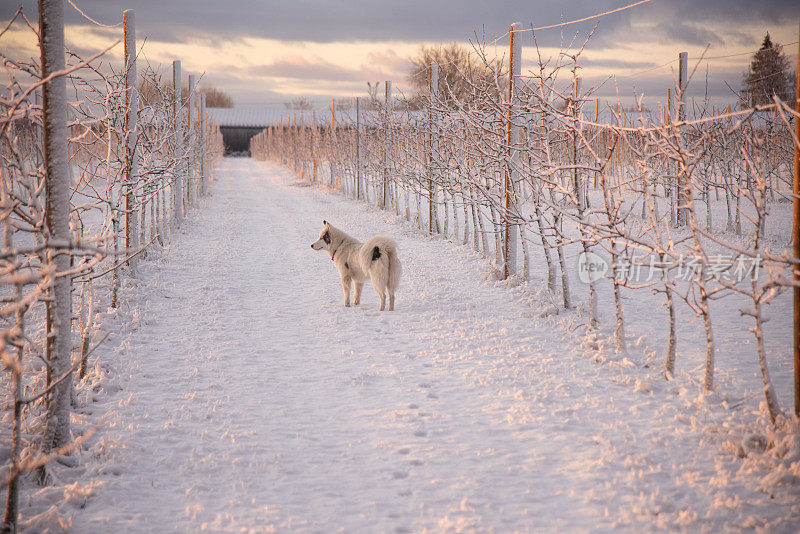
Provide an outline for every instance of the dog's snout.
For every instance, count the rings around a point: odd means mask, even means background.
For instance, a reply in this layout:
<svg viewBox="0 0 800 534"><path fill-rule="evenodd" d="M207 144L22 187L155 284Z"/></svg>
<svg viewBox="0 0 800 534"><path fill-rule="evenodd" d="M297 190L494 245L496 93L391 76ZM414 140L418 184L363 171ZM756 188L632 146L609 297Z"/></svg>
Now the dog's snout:
<svg viewBox="0 0 800 534"><path fill-rule="evenodd" d="M309 246L313 249L314 248L313 243Z"/></svg>

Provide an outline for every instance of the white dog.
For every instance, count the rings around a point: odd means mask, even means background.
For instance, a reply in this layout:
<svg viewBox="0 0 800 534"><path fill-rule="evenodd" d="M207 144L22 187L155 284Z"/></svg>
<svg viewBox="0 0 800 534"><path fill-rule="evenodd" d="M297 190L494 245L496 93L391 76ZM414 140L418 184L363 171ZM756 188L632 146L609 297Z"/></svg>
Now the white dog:
<svg viewBox="0 0 800 534"><path fill-rule="evenodd" d="M317 241L311 244L313 250L326 250L339 271L344 291L344 305L349 308L351 282L355 284L354 295L354 304L359 305L363 284L367 278L371 279L374 288L380 297L380 311L385 309L387 292L389 297L388 311L394 310L395 294L398 287L402 268L397 253L397 244L388 237L374 237L363 244L323 220L324 226Z"/></svg>

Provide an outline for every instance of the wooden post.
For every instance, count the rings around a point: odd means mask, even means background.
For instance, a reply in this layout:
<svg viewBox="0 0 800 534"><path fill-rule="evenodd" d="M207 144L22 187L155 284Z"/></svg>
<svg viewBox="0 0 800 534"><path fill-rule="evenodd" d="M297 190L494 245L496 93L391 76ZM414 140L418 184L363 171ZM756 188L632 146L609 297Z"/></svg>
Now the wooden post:
<svg viewBox="0 0 800 534"><path fill-rule="evenodd" d="M315 109L312 109L312 116L310 136L310 144L312 164L312 181L316 183L317 179L317 160L315 140L316 134L316 122ZM331 187L332 185L332 179L331 181Z"/></svg>
<svg viewBox="0 0 800 534"><path fill-rule="evenodd" d="M304 139L305 135L305 128L304 113L301 109L299 120L299 125L297 128L297 140L298 142L295 148L296 157L298 162L297 164L301 170L301 176L304 181L306 178L306 164L305 160L300 161L301 155L297 149L297 145L300 145Z"/></svg>
<svg viewBox="0 0 800 534"><path fill-rule="evenodd" d="M793 278L794 282L793 295L794 342L794 398L795 416L800 420L800 266L796 263L793 270ZM793 208L793 224L792 228L793 244L793 257L795 262L800 261L800 148L795 142L794 151ZM795 101L795 110L800 114L800 56L798 56L798 65ZM796 115L794 122L796 139L800 139L800 119ZM800 54L800 43L797 48Z"/></svg>
<svg viewBox="0 0 800 534"><path fill-rule="evenodd" d="M438 126L438 118L436 108L436 104L439 94L439 85L438 81L439 69L438 63L432 62L430 68L429 86L430 100L428 137L429 137L427 161L428 161L429 221L429 235L438 231L437 199L436 168L436 158L438 154L438 143L439 139Z"/></svg>
<svg viewBox="0 0 800 534"><path fill-rule="evenodd" d="M626 144L624 141L625 133L624 128L627 128L626 113L622 102L618 103L620 119L620 130L618 143L620 150L617 161L619 170L618 174L621 182L625 180L624 171L624 155L626 148Z"/></svg>
<svg viewBox="0 0 800 534"><path fill-rule="evenodd" d="M356 97L356 177L355 192L357 201L361 199L361 127L360 104L360 97Z"/></svg>
<svg viewBox="0 0 800 534"><path fill-rule="evenodd" d="M575 77L573 85L573 93L571 99L571 114L573 118L573 130L571 133L571 144L573 170L573 185L579 211L581 212L587 208L585 191L582 176L578 169L578 148L577 135L576 131L580 127L578 123L578 99L580 94L582 81L580 77Z"/></svg>
<svg viewBox="0 0 800 534"><path fill-rule="evenodd" d="M689 221L689 204L691 200L690 193L690 184L684 170L678 169L678 187L679 197L678 216L678 225L683 226L687 225ZM678 122L683 122L686 118L686 99L685 95L687 83L687 74L688 52L680 52L679 57L678 103L677 118ZM680 125L679 129L681 138L680 143L682 147L683 144L683 133L684 127Z"/></svg>
<svg viewBox="0 0 800 534"><path fill-rule="evenodd" d="M509 82L508 93L507 140L508 149L504 192L505 196L503 270L505 280L517 273L517 234L516 227L511 225L509 215L515 202L515 191L517 179L517 172L514 167L518 162L519 152L515 147L519 139L519 129L514 124L514 118L519 112L519 97L517 93L517 77L520 73L521 67L521 40L516 37L517 24L512 24L510 30Z"/></svg>
<svg viewBox="0 0 800 534"><path fill-rule="evenodd" d="M594 139L594 148L595 154L599 157L598 145L599 127L597 126L599 123L599 98L596 98L595 114ZM597 190L598 184L598 173L594 172L594 183L593 188Z"/></svg>
<svg viewBox="0 0 800 534"><path fill-rule="evenodd" d="M614 154L616 150L617 144L616 140L617 138L616 130L614 128L615 111L613 105L608 104L610 114L610 118L609 122L610 126L609 135L609 151L607 167L608 171L607 175L609 179L613 184L614 174Z"/></svg>
<svg viewBox="0 0 800 534"><path fill-rule="evenodd" d="M195 146L195 137L194 126L195 114L192 109L194 104L193 98L196 79L196 75L189 73L189 84L186 109L187 109L187 134L188 152L187 171L186 190L187 208L193 201L193 177L195 170L194 168L195 164L194 158Z"/></svg>
<svg viewBox="0 0 800 534"><path fill-rule="evenodd" d="M667 107L668 119L670 119L668 122L671 122L671 118L674 114L673 109L673 103L672 99L671 88L667 88Z"/></svg>
<svg viewBox="0 0 800 534"><path fill-rule="evenodd" d="M385 118L385 129L384 134L385 140L383 174L383 183L381 199L381 209L388 209L390 193L390 189L389 185L390 181L391 135L391 81L385 81L385 108L384 112Z"/></svg>
<svg viewBox="0 0 800 534"><path fill-rule="evenodd" d="M178 59L173 62L173 89L174 93L173 108L175 132L174 131L175 147L174 159L176 160L176 168L173 174L173 214L178 224L182 223L184 214L183 209L183 184L184 176L182 172L182 164L177 162L182 162L184 135L182 118L181 75L181 63Z"/></svg>
<svg viewBox="0 0 800 534"><path fill-rule="evenodd" d="M668 157L665 160L665 169L666 175L664 187L666 196L669 197L670 223L671 227L677 227L677 182L673 172L671 163ZM674 116L671 88L667 88L667 104L665 110L664 128L665 136L668 132Z"/></svg>
<svg viewBox="0 0 800 534"><path fill-rule="evenodd" d="M155 226L158 243L163 246L165 243L166 229L166 224L165 223L166 217L164 209L165 207L165 196L167 179L165 174L162 174L157 177L155 185L156 189L154 201L155 211Z"/></svg>
<svg viewBox="0 0 800 534"><path fill-rule="evenodd" d="M48 296L52 298L47 307L47 331L46 356L48 365L47 384L53 388L47 395L47 411L41 449L47 453L70 442L70 408L72 388L72 377L68 373L72 367L71 358L72 343L71 334L72 311L71 306L71 276L54 276ZM70 238L69 220L70 216L70 190L68 166L66 78L62 75L55 77L43 85L43 148L45 172L45 224L51 245L57 242L64 246ZM39 22L42 78L65 69L65 47L63 17L63 3L59 0L39 0ZM47 262L59 273L66 273L70 267L70 257L65 250L56 251L50 248L47 252ZM52 383L64 375L68 376L56 385Z"/></svg>
<svg viewBox="0 0 800 534"><path fill-rule="evenodd" d="M43 129L39 124L35 124L35 131L36 135L37 145L43 153ZM36 106L43 106L42 95L42 88L37 88L34 92L34 98ZM36 153L36 158L37 164L41 162L40 157L41 155L38 150Z"/></svg>
<svg viewBox="0 0 800 534"><path fill-rule="evenodd" d="M200 119L200 126L199 130L200 134L200 194L205 196L206 192L206 139L205 135L206 123L206 95L203 93L198 93L198 100L200 105L198 115Z"/></svg>
<svg viewBox="0 0 800 534"><path fill-rule="evenodd" d="M332 153L330 169L330 184L332 188L334 181L333 158L333 149L334 151L333 142L333 134L335 123L335 100L336 99L332 98L331 105L331 149Z"/></svg>
<svg viewBox="0 0 800 534"><path fill-rule="evenodd" d="M125 173L126 242L127 254L132 254L139 245L139 234L137 226L138 214L136 208L135 187L137 167L137 153L136 149L137 139L137 106L136 83L137 76L136 61L135 17L133 9L123 11L125 71L124 75L126 111L125 120L125 156L126 160ZM135 270L136 257L129 259L127 263L131 270Z"/></svg>

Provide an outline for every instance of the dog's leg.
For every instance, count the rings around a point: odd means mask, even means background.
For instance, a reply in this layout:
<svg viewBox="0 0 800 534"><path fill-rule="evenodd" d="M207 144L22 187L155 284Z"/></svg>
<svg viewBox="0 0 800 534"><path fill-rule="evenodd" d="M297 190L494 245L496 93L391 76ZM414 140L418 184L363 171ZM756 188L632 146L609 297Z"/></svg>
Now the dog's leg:
<svg viewBox="0 0 800 534"><path fill-rule="evenodd" d="M351 278L348 276L342 276L342 283L344 294L344 307L350 307L350 296Z"/></svg>
<svg viewBox="0 0 800 534"><path fill-rule="evenodd" d="M383 311L385 310L385 304L386 298L385 293L386 287L384 278L379 276L379 273L376 273L374 269L370 273L370 277L373 287L380 298L380 310Z"/></svg>
<svg viewBox="0 0 800 534"><path fill-rule="evenodd" d="M363 282L354 282L354 305L359 305L360 303L360 299L363 286Z"/></svg>
<svg viewBox="0 0 800 534"><path fill-rule="evenodd" d="M395 296L393 290L387 288L389 300L388 307L389 312L394 310Z"/></svg>

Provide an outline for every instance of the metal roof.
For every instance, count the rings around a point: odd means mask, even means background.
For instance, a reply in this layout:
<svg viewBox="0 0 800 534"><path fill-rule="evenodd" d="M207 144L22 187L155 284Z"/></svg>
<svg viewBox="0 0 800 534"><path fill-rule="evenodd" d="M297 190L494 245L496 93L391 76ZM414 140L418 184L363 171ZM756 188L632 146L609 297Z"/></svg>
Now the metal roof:
<svg viewBox="0 0 800 534"><path fill-rule="evenodd" d="M289 109L284 104L274 104L272 105L246 105L229 108L207 108L207 112L217 123L221 127L233 127L264 128L281 124L287 125L295 121L303 120L304 124L310 124L312 117L312 109L303 110ZM346 124L355 122L355 109L352 105L345 109L335 109L335 116L337 123L341 121ZM314 108L315 119L318 126L330 124L331 111L329 106ZM362 108L361 112L362 120L369 122L381 121L382 114L381 110L366 109ZM408 117L420 115L420 112L413 112L393 110L398 117Z"/></svg>
<svg viewBox="0 0 800 534"><path fill-rule="evenodd" d="M304 125L310 125L312 116L312 109L301 110L289 109L284 104L272 104L270 105L245 105L232 108L207 108L207 113L222 127L266 128L270 126L297 124L302 118ZM404 111L396 109L392 110L399 120L412 121L426 120L424 111ZM361 108L361 121L366 124L375 124L382 121L382 111ZM348 109L336 109L335 116L338 124L353 124L355 120L355 108ZM323 126L330 124L330 106L316 108L314 112L317 126ZM586 121L595 122L595 103L587 100L582 107L581 118ZM607 104L602 103L598 115L598 123L607 125L612 117ZM625 113L627 126L637 126L643 124L638 113L629 111ZM645 121L652 120L659 124L659 110L655 108L644 112L642 117ZM687 119L702 117L702 108L687 105ZM757 125L770 117L765 113L757 113L750 120ZM441 114L442 119L446 119L446 114Z"/></svg>
<svg viewBox="0 0 800 534"><path fill-rule="evenodd" d="M304 121L311 121L312 110L291 110L282 105L267 106L244 106L229 108L207 108L207 112L217 123L221 127L258 127L262 128L282 123L287 124L296 117L298 121L302 115ZM315 111L317 123L329 123L330 109L319 109Z"/></svg>

